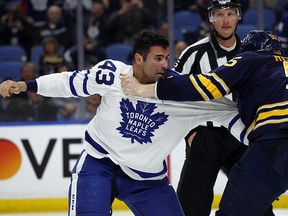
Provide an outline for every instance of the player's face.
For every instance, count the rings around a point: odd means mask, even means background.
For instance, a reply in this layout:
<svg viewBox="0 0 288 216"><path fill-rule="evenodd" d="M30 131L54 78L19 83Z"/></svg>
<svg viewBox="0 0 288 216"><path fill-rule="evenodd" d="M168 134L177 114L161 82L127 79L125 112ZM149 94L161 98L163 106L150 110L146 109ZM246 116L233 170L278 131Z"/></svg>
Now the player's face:
<svg viewBox="0 0 288 216"><path fill-rule="evenodd" d="M236 8L229 8L225 9L218 9L213 12L213 24L216 31L222 36L226 38L233 34L236 28L238 21L238 16Z"/></svg>
<svg viewBox="0 0 288 216"><path fill-rule="evenodd" d="M163 48L159 46L152 46L149 51L145 62L143 59L141 69L142 67L142 76L141 83L146 84L150 83L154 83L160 79L164 78L168 66L169 48Z"/></svg>

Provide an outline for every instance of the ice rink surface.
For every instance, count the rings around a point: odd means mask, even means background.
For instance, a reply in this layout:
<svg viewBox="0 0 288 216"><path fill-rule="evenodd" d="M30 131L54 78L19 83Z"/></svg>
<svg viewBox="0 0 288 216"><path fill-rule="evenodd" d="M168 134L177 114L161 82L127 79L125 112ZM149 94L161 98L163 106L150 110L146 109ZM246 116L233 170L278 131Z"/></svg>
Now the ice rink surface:
<svg viewBox="0 0 288 216"><path fill-rule="evenodd" d="M39 213L35 212L37 213L18 213L4 214L0 214L0 216L67 216L67 214L68 213L64 212ZM129 211L114 211L112 215L113 216L133 216L133 213ZM288 209L274 209L275 216L288 216ZM214 216L215 209L214 211L213 209L210 216Z"/></svg>

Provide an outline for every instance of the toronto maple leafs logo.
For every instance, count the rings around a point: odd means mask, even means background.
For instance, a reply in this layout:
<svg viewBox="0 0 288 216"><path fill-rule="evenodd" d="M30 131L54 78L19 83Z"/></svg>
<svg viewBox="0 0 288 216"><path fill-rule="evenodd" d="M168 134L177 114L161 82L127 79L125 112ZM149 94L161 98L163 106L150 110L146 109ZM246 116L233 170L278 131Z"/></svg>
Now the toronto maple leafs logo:
<svg viewBox="0 0 288 216"><path fill-rule="evenodd" d="M121 126L117 128L123 136L121 137L131 138L131 142L133 143L137 140L140 144L147 143L152 143L151 139L154 135L154 131L157 129L168 120L168 116L164 112L160 113L153 113L156 108L157 108L156 104L139 101L137 101L136 110L132 103L127 99L122 99L120 105L122 120L120 123Z"/></svg>

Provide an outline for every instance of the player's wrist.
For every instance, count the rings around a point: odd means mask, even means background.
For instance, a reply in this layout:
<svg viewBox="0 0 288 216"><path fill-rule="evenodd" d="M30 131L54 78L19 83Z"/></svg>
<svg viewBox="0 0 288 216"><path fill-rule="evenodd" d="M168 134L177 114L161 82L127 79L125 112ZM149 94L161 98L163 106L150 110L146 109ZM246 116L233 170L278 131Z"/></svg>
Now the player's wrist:
<svg viewBox="0 0 288 216"><path fill-rule="evenodd" d="M137 90L137 95L143 97L148 97L152 98L155 97L154 88L155 88L155 84L145 84L147 85L140 84L139 88Z"/></svg>
<svg viewBox="0 0 288 216"><path fill-rule="evenodd" d="M23 81L19 81L18 83L20 92L25 92L27 90L27 86L25 82Z"/></svg>

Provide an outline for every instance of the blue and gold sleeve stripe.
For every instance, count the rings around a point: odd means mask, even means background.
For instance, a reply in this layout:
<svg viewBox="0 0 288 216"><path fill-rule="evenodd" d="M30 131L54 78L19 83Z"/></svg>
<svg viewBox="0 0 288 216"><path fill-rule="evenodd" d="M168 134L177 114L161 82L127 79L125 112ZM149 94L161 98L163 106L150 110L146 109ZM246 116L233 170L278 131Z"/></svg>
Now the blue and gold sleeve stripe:
<svg viewBox="0 0 288 216"><path fill-rule="evenodd" d="M202 97L204 101L209 101L209 97L208 96L203 89L203 85L202 88L199 86L199 82L196 81L196 78L199 78L192 75L189 76L189 77L192 83L195 88L199 93Z"/></svg>
<svg viewBox="0 0 288 216"><path fill-rule="evenodd" d="M286 122L288 122L288 101L282 101L284 102L280 102L271 104L267 104L259 107L256 113L255 119L250 125L248 128L247 133L252 133L250 132L254 131L263 126L271 124L280 124Z"/></svg>
<svg viewBox="0 0 288 216"><path fill-rule="evenodd" d="M223 97L224 96L229 93L230 93L230 89L229 88L223 80L215 74L210 74L206 75L200 74L196 76L190 76L190 79L193 85L205 101Z"/></svg>

